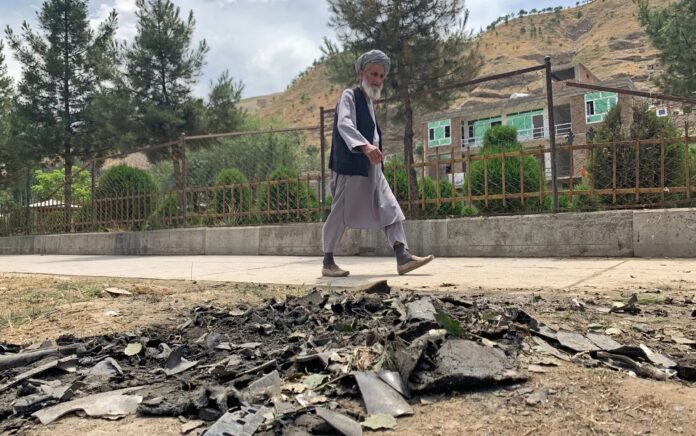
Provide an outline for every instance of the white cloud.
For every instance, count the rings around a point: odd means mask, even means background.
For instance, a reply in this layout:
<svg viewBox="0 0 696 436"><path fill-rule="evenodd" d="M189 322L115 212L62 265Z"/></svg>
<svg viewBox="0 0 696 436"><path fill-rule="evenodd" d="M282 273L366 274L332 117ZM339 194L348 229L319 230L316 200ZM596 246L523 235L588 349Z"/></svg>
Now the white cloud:
<svg viewBox="0 0 696 436"><path fill-rule="evenodd" d="M192 9L197 22L194 37L195 44L204 37L210 47L206 65L195 92L199 97L207 94L209 82L214 80L227 68L235 80L242 80L245 85L245 97L282 91L295 77L321 55L320 48L324 35L334 39L333 31L327 25L329 17L328 4L323 0L173 0L181 8L181 15L184 20ZM541 8L560 5L575 5L573 0L466 0L466 7L471 11L467 28L477 31L484 28L498 17L522 9ZM92 0L90 4L90 21L93 27L103 21L113 8L119 14L119 27L117 39L132 42L136 33L135 0ZM8 24L18 32L22 20L26 19L36 28L34 10L40 6L41 0L3 0L0 4L0 25ZM20 75L20 67L6 47L9 72L17 79Z"/></svg>

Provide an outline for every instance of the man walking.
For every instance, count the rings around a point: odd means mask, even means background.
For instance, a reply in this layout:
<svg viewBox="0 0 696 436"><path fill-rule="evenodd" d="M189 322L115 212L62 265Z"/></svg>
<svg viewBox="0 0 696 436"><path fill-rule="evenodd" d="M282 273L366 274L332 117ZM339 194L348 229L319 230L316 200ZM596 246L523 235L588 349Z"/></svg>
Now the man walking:
<svg viewBox="0 0 696 436"><path fill-rule="evenodd" d="M338 267L333 258L333 250L347 227L359 229L383 229L396 256L398 274L404 274L430 262L434 256L418 257L409 252L403 227L404 215L384 176L382 169L383 159L381 133L374 114L373 101L380 98L383 82L390 69L390 60L381 50L370 50L356 60L355 68L359 81L359 86L344 91L336 107L333 129L332 144L329 166L331 173L330 187L333 198L332 208L323 228L323 248L324 254L322 275L329 277L345 277L350 273Z"/></svg>

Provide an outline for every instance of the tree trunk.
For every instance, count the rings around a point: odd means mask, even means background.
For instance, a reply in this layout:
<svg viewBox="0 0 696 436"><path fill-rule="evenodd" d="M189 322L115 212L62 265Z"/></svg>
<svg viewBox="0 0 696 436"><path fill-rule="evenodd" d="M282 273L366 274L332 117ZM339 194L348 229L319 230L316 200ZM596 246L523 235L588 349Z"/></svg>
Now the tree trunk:
<svg viewBox="0 0 696 436"><path fill-rule="evenodd" d="M64 25L63 32L63 63L64 69L63 74L63 98L66 139L64 146L64 160L65 168L64 191L64 205L65 209L64 218L64 229L67 234L71 231L72 182L72 171L73 159L71 146L72 138L72 130L71 126L72 120L70 108L71 97L70 76L71 78L70 55L69 49L70 45L69 36L70 27L68 13L68 8L66 7L63 13L63 21Z"/></svg>
<svg viewBox="0 0 696 436"><path fill-rule="evenodd" d="M404 106L404 118L405 122L404 131L404 162L407 173L409 186L408 192L409 212L410 218L414 219L419 216L419 210L417 205L418 191L417 175L414 167L413 146L413 139L414 135L413 126L413 110L410 96L407 94L403 102Z"/></svg>
<svg viewBox="0 0 696 436"><path fill-rule="evenodd" d="M70 146L66 144L65 149L65 166L64 197L65 201L64 206L64 229L67 234L71 231L72 193L72 157L70 151Z"/></svg>

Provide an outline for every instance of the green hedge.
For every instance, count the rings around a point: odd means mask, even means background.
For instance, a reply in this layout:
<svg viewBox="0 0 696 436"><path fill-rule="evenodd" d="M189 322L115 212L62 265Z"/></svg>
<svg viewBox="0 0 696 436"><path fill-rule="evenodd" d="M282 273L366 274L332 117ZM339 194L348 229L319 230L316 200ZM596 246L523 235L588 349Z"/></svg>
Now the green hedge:
<svg viewBox="0 0 696 436"><path fill-rule="evenodd" d="M215 190L213 206L214 213L223 213L227 214L231 213L248 212L253 208L252 199L247 177L239 170L235 168L227 168L220 171L216 177L214 184L220 187ZM241 185L232 187L229 185Z"/></svg>
<svg viewBox="0 0 696 436"><path fill-rule="evenodd" d="M157 190L155 182L148 172L144 170L123 165L118 165L108 169L99 177L95 194L97 200L97 219L118 225L124 224L128 227L139 228L151 214L154 207L153 198ZM133 220L140 221L133 224Z"/></svg>
<svg viewBox="0 0 696 436"><path fill-rule="evenodd" d="M427 176L424 183L423 179L418 180L418 192L416 196L418 200L417 204L421 211L421 217L426 218L439 218L451 216L458 216L472 213L473 212L470 208L465 214L464 199L459 196L454 189L453 185L448 180L440 180L439 184L440 198L458 198L458 200L453 202L441 201L439 206L436 202L430 203L426 203L426 207L422 208L423 187L425 183L425 199L437 199L437 184L435 180ZM408 179L405 167L395 160L391 160L385 163L384 174L398 200L402 202L407 202L408 198Z"/></svg>
<svg viewBox="0 0 696 436"><path fill-rule="evenodd" d="M676 128L667 117L659 117L646 105L638 105L632 108L632 119L628 127L621 115L621 107L617 106L611 109L601 126L597 130L593 142L599 144L614 143L616 144L593 150L589 162L588 169L594 189L612 189L614 185L613 181L614 167L614 154L616 158L616 189L636 188L636 157L638 157L638 181L641 188L661 188L661 167L662 153L660 141L666 139L664 147L664 186L685 186L685 157L684 144L670 139L680 135ZM617 194L615 204L647 204L660 202L663 194L641 194L638 198L633 194ZM654 144L639 144L637 155L634 140L656 139ZM605 204L613 204L613 195L603 195L601 201ZM677 200L681 194L668 194L664 197L668 200Z"/></svg>
<svg viewBox="0 0 696 436"><path fill-rule="evenodd" d="M470 174L464 184L464 192L468 192L470 182L472 196L493 195L503 193L503 158L494 158L490 159L473 161L469 167ZM478 156L483 156L499 154L503 152L515 152L522 149L517 139L517 130L511 126L498 125L487 130L484 136L482 148ZM475 206L482 211L488 213L507 213L537 211L541 210L541 205L538 198L526 198L523 205L521 199L489 200L487 205L484 200L474 202ZM523 156L524 193L538 192L541 186L542 176L541 170L538 160L532 156ZM521 193L520 156L504 158L505 170L505 194Z"/></svg>
<svg viewBox="0 0 696 436"><path fill-rule="evenodd" d="M294 170L284 167L280 167L272 172L269 177L270 182L264 183L258 193L258 212L261 222L267 223L280 222L298 222L317 221L320 217L320 212L313 212L303 211L298 214L295 209L319 208L319 204L316 194L309 189L305 180L298 180L298 173ZM275 181L280 183L271 183Z"/></svg>

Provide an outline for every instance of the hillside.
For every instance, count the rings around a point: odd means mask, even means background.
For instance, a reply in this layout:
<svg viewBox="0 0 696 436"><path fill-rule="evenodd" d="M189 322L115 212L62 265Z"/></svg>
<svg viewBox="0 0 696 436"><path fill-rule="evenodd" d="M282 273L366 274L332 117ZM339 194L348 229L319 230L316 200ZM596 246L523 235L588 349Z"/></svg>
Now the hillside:
<svg viewBox="0 0 696 436"><path fill-rule="evenodd" d="M656 67L657 52L650 46L645 35L636 18L636 7L631 0L596 0L580 7L513 19L506 24L502 23L478 36L477 41L485 61L480 75L489 75L524 68L542 63L545 55L551 55L553 65L582 62L603 81L622 75L629 75L639 89L652 90L654 85L650 81ZM242 105L250 111L264 117L274 117L283 120L288 126L302 126L317 125L320 105L331 109L340 93L342 87L329 83L324 64L312 68L284 92L245 100ZM464 103L491 101L507 97L514 92L532 92L541 88L542 80L497 82L479 86L460 96L452 107L457 107ZM664 7L674 0L651 0L652 7Z"/></svg>

